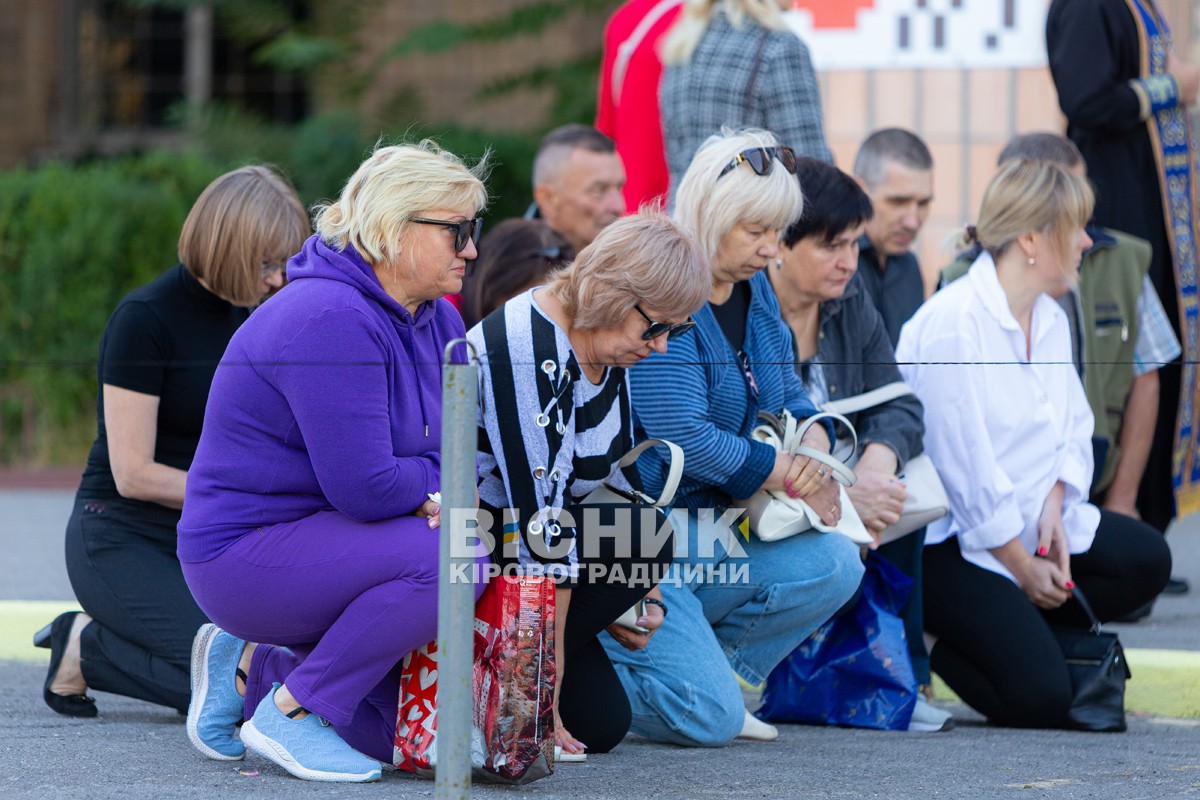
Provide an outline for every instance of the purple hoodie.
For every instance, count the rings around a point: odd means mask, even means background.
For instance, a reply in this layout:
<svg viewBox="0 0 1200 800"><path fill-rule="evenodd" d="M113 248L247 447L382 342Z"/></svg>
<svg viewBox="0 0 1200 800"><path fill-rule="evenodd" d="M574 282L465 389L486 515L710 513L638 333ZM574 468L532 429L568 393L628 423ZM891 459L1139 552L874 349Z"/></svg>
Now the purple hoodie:
<svg viewBox="0 0 1200 800"><path fill-rule="evenodd" d="M332 509L364 523L413 513L440 485L441 369L445 344L465 334L462 320L450 304L444 300L422 303L414 317L385 292L372 269L351 246L339 254L313 235L288 265L288 286L253 313L232 338L213 380L199 444L188 477L184 508L178 528L178 556L182 562L205 562L255 528L298 520L319 511Z"/></svg>

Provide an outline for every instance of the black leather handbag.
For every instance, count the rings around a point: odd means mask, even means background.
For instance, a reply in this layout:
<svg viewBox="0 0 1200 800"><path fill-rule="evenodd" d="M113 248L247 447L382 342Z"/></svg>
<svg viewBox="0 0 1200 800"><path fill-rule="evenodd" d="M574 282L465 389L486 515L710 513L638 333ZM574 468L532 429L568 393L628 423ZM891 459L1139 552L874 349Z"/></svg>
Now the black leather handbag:
<svg viewBox="0 0 1200 800"><path fill-rule="evenodd" d="M1073 698L1065 727L1077 730L1104 732L1121 732L1126 730L1124 699L1126 680L1132 677L1123 650L1116 633L1103 631L1100 623L1080 589L1076 586L1071 592L1089 619L1092 626L1087 630L1056 628L1052 629L1064 654L1073 687Z"/></svg>

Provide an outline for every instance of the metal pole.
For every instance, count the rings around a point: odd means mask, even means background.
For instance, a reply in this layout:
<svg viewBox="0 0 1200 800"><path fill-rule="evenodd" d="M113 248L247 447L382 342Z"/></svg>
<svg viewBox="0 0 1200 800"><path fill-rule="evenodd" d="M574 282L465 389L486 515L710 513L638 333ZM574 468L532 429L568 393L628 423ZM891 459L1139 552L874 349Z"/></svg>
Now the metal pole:
<svg viewBox="0 0 1200 800"><path fill-rule="evenodd" d="M465 364L452 363L453 349L467 340L457 339L447 345L444 352L442 399L441 490L442 524L438 600L438 651L436 761L436 799L441 800L467 800L471 786L471 752L474 592L473 583L462 578L474 564L474 557L463 545L468 520L474 519L476 504L477 396L477 367L473 352Z"/></svg>

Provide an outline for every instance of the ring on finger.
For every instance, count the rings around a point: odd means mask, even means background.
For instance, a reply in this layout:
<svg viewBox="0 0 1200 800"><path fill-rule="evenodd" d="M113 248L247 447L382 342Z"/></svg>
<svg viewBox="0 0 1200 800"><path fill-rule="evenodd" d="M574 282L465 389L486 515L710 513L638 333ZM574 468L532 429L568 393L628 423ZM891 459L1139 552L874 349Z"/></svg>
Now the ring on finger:
<svg viewBox="0 0 1200 800"><path fill-rule="evenodd" d="M826 474L823 468L818 467L817 472L817 473L820 478L825 478Z"/></svg>

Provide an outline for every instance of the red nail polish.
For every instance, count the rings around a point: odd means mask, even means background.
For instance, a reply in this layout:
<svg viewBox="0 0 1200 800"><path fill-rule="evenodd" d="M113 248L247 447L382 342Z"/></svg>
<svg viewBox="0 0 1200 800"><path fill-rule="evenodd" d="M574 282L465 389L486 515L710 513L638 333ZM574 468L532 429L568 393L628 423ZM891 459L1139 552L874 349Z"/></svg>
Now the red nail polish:
<svg viewBox="0 0 1200 800"><path fill-rule="evenodd" d="M1069 581L1065 584L1067 589L1073 589L1075 585L1073 581Z"/></svg>
<svg viewBox="0 0 1200 800"><path fill-rule="evenodd" d="M1045 556L1047 552L1046 548L1042 547L1039 547L1037 551L1037 556L1041 557Z"/></svg>

